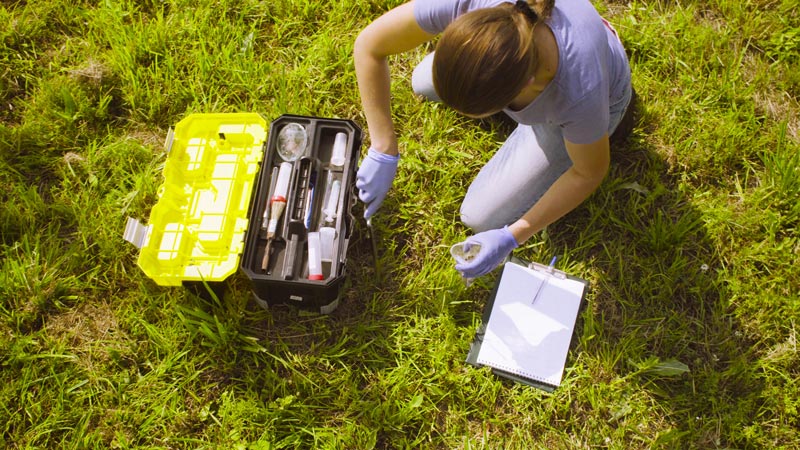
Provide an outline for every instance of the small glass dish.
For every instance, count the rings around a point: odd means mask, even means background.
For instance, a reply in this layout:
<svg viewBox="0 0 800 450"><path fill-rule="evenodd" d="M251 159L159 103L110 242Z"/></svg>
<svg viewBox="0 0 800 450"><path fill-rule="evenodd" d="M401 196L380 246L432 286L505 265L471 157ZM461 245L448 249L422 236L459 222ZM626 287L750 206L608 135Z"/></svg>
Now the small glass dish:
<svg viewBox="0 0 800 450"><path fill-rule="evenodd" d="M292 162L304 156L306 150L308 139L307 133L305 127L297 123L292 122L284 126L278 134L277 151L280 157L285 161Z"/></svg>

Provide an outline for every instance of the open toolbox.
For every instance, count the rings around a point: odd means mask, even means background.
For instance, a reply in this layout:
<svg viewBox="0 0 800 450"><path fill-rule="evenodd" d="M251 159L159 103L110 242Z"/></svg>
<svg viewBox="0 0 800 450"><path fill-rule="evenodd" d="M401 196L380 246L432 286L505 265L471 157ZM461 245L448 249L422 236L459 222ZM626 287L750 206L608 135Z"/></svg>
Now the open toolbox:
<svg viewBox="0 0 800 450"><path fill-rule="evenodd" d="M239 269L248 277L256 301L263 306L286 303L322 313L330 312L337 307L345 276L346 254L354 223L351 210L356 201L354 185L356 168L362 137L361 129L350 120L290 115L281 116L268 125L263 117L255 113L231 113L227 114L191 114L179 122L167 137L167 158L163 169L164 181L158 192L159 200L152 210L148 226L130 217L123 237L140 249L137 263L147 276L164 286L222 282Z"/></svg>

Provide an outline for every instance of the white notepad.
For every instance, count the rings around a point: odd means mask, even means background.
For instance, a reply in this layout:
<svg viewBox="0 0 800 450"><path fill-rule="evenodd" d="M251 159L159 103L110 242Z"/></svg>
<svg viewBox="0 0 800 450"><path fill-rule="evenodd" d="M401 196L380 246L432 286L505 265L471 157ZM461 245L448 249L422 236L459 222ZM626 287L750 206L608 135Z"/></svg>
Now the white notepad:
<svg viewBox="0 0 800 450"><path fill-rule="evenodd" d="M518 376L555 386L560 385L578 311L585 288L584 281L550 276L545 272L509 262L504 265L503 271L477 358L477 362ZM538 289L543 282L542 290L535 303L532 303Z"/></svg>

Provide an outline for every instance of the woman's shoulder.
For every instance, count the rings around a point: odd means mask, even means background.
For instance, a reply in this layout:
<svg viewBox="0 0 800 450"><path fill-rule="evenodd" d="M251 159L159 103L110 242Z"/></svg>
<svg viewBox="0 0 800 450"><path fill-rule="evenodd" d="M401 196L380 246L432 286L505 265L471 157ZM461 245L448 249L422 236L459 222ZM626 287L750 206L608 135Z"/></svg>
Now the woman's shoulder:
<svg viewBox="0 0 800 450"><path fill-rule="evenodd" d="M595 76L603 72L603 68L598 66L601 62L607 43L606 29L601 17L592 4L587 0L556 1L556 7L547 23L555 38L559 56L559 79L569 82L569 79L578 78L578 83L585 85L587 89L594 89Z"/></svg>
<svg viewBox="0 0 800 450"><path fill-rule="evenodd" d="M453 21L460 16L468 12L480 9L493 7L506 3L511 3L511 0L414 0L414 14L415 18L422 29L431 34L439 34Z"/></svg>
<svg viewBox="0 0 800 450"><path fill-rule="evenodd" d="M595 32L602 32L603 28L603 23L602 18L592 3L588 0L555 1L555 6L551 15L547 22L550 27L556 29L562 29L566 32L576 32L585 33L586 31Z"/></svg>

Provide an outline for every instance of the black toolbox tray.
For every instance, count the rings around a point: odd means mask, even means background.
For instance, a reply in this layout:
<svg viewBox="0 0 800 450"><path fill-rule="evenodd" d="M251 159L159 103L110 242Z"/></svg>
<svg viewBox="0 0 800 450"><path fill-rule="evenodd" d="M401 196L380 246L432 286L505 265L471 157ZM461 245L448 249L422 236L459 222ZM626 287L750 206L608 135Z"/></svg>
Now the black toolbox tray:
<svg viewBox="0 0 800 450"><path fill-rule="evenodd" d="M328 313L337 307L345 279L346 255L354 223L352 208L356 204L355 177L363 131L350 120L291 115L283 115L271 123L264 156L251 202L249 220L241 262L241 269L249 279L257 302L265 307L277 304L289 304L322 313ZM274 170L284 161L277 151L278 135L283 128L292 123L304 126L307 136L307 144L303 156L291 162L292 167L286 206L277 225L275 238L270 245L269 265L265 271L261 268L267 246L266 228L264 220L274 186ZM322 262L322 280L308 279L308 233L316 231L326 225L336 231L330 262ZM329 177L340 182L338 197L338 213L329 224L323 211L332 188ZM338 167L330 164L336 133L344 133L347 137L344 163ZM313 192L309 189L313 181Z"/></svg>

